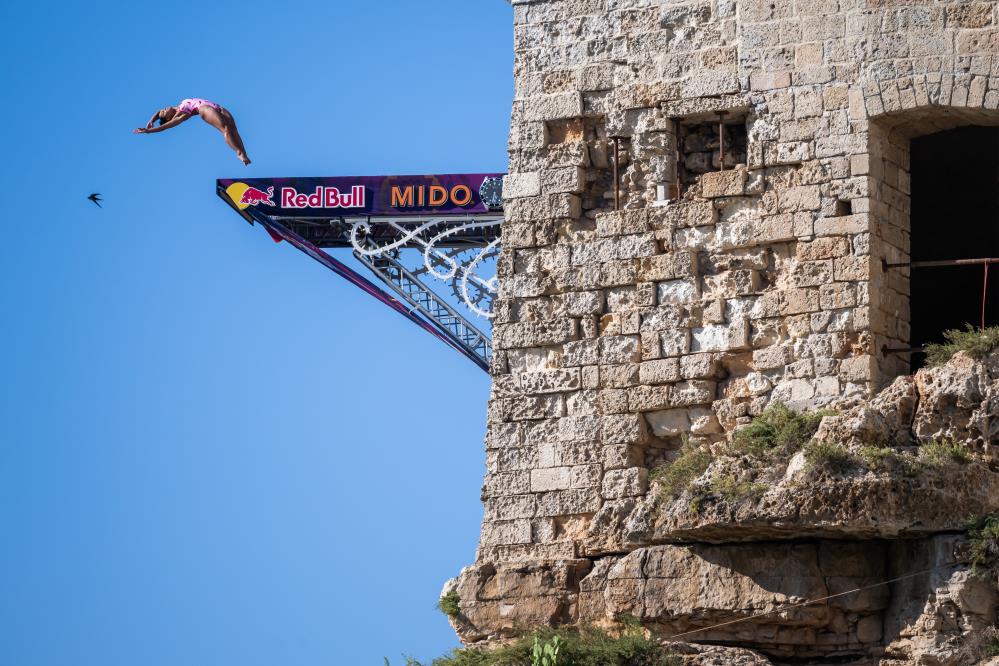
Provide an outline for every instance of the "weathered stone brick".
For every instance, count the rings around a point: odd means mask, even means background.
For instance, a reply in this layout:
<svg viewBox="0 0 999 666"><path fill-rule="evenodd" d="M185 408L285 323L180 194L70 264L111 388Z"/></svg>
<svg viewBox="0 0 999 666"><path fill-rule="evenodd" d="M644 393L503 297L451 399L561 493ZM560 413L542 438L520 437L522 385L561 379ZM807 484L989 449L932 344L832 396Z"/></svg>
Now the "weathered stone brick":
<svg viewBox="0 0 999 666"><path fill-rule="evenodd" d="M519 520L507 520L491 522L484 524L479 546L486 547L504 544L523 544L531 542L531 536L530 521L525 519Z"/></svg>
<svg viewBox="0 0 999 666"><path fill-rule="evenodd" d="M638 335L614 336L600 338L600 363L605 364L616 364L636 362L640 360L640 347Z"/></svg>
<svg viewBox="0 0 999 666"><path fill-rule="evenodd" d="M563 319L549 322L536 322L500 324L494 328L494 344L499 348L532 347L562 343L574 340L578 337L578 327L575 319Z"/></svg>
<svg viewBox="0 0 999 666"><path fill-rule="evenodd" d="M554 120L578 117L583 115L582 95L575 91L556 94L536 96L526 100L524 107L524 119L537 121L542 120Z"/></svg>
<svg viewBox="0 0 999 666"><path fill-rule="evenodd" d="M571 166L544 170L541 176L541 187L545 193L579 193L584 190L586 170L579 166ZM504 197L506 193L504 188Z"/></svg>
<svg viewBox="0 0 999 666"><path fill-rule="evenodd" d="M566 516L589 513L593 513L599 509L601 502L601 493L594 489L571 489L540 493L537 498L537 509L535 515L539 517L550 516Z"/></svg>
<svg viewBox="0 0 999 666"><path fill-rule="evenodd" d="M531 492L541 492L555 490L562 490L570 488L570 467L557 467L553 468L537 469L530 471L530 488Z"/></svg>
<svg viewBox="0 0 999 666"><path fill-rule="evenodd" d="M701 195L706 198L712 198L730 196L741 196L745 193L746 179L746 170L736 169L706 173L701 176Z"/></svg>
<svg viewBox="0 0 999 666"><path fill-rule="evenodd" d="M632 414L606 415L601 421L601 440L605 445L618 444L640 444L645 442L647 435L646 423L639 416Z"/></svg>
<svg viewBox="0 0 999 666"><path fill-rule="evenodd" d="M574 417L566 417L558 420L557 434L556 435L558 441L569 442L576 442L595 441L599 436L600 418L596 416L578 416Z"/></svg>
<svg viewBox="0 0 999 666"><path fill-rule="evenodd" d="M790 362L791 356L791 350L783 346L773 346L753 351L753 367L758 370L765 370L783 368Z"/></svg>
<svg viewBox="0 0 999 666"><path fill-rule="evenodd" d="M681 377L680 374L680 364L679 360L675 358L663 359L644 362L640 364L640 370L639 379L642 384L661 384L679 381Z"/></svg>
<svg viewBox="0 0 999 666"><path fill-rule="evenodd" d="M672 387L668 385L662 386L639 386L628 389L628 409L634 412L642 412L666 409L673 406L672 397Z"/></svg>
<svg viewBox="0 0 999 666"><path fill-rule="evenodd" d="M503 182L503 194L504 198L509 199L538 196L541 192L541 173L536 171L535 172L519 173L514 173L506 175Z"/></svg>
<svg viewBox="0 0 999 666"><path fill-rule="evenodd" d="M604 475L601 494L606 499L616 499L642 495L648 490L648 469L641 467L608 470Z"/></svg>

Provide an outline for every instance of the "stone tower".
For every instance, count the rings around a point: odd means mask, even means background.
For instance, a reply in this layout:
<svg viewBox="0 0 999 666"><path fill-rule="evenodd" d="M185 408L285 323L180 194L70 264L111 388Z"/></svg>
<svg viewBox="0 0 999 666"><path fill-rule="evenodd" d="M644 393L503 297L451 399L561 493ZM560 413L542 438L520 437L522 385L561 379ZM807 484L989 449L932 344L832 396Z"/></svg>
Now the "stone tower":
<svg viewBox="0 0 999 666"><path fill-rule="evenodd" d="M807 512L820 490L800 489L758 506L656 521L649 472L674 460L684 442L711 450L775 401L799 410L860 405L910 368L910 269L911 241L910 144L919 137L961 126L999 126L999 2L957 0L515 0L515 90L494 338L495 355L486 444L485 514L476 561L456 582L463 612L455 625L466 642L495 637L518 625L605 620L626 612L674 632L730 613L883 577L888 567L938 562L944 549L935 533L955 527L926 507L897 499L909 489L885 485L879 498L853 497L854 509ZM706 636L790 656L861 653L885 640L894 599L883 590L841 606L828 605ZM678 578L727 591L689 605L673 586ZM906 511L926 518L924 531L904 528ZM797 583L767 579L787 571ZM927 537L896 544L897 536ZM931 493L927 502L951 502ZM998 488L990 476L980 487Z"/></svg>

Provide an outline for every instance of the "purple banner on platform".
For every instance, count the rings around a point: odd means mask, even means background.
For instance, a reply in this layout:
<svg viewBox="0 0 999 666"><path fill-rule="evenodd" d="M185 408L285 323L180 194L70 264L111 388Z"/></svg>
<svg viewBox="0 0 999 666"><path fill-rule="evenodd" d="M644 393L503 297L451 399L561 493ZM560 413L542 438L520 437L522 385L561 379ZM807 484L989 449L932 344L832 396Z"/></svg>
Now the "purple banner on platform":
<svg viewBox="0 0 999 666"><path fill-rule="evenodd" d="M318 217L322 218L362 216L384 217L428 215L445 216L488 213L502 209L502 174L443 174L433 175L342 177L317 178L221 179L217 183L240 211L254 206L266 215L289 217Z"/></svg>

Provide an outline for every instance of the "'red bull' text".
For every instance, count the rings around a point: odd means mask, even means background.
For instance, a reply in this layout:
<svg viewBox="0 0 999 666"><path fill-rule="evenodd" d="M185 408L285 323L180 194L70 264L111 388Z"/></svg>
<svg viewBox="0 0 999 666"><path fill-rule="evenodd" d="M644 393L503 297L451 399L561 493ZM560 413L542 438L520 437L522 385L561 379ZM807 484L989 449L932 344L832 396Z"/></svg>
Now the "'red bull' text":
<svg viewBox="0 0 999 666"><path fill-rule="evenodd" d="M337 187L317 187L312 194L300 193L294 188L286 187L281 189L281 207L290 209L311 208L361 208L365 207L366 193L365 187L361 185L354 185L349 193L340 191Z"/></svg>

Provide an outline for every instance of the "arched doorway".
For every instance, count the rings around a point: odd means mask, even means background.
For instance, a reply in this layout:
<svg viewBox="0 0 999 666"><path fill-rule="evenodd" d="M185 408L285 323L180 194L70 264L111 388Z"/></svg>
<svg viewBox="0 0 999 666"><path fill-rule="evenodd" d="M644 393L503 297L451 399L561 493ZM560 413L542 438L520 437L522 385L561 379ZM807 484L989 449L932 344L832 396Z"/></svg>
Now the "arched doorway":
<svg viewBox="0 0 999 666"><path fill-rule="evenodd" d="M999 257L999 127L965 126L914 138L911 142L911 194L910 215L912 267L910 281L911 342L914 347L943 340L942 332L949 329L981 325L984 305L985 326L999 325L999 264L991 266L990 284L983 304L986 264L929 266L925 263ZM922 355L914 355L913 365L922 366Z"/></svg>
<svg viewBox="0 0 999 666"><path fill-rule="evenodd" d="M999 258L999 111L931 105L898 111L871 119L868 144L872 254L883 270L873 272L870 297L872 331L876 337L882 386L896 376L913 372L925 364L925 355L917 350L930 343L943 341L943 331L982 323L984 264L952 264L959 261ZM989 266L989 281L985 307L985 325L999 325L999 263Z"/></svg>

